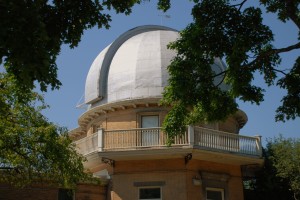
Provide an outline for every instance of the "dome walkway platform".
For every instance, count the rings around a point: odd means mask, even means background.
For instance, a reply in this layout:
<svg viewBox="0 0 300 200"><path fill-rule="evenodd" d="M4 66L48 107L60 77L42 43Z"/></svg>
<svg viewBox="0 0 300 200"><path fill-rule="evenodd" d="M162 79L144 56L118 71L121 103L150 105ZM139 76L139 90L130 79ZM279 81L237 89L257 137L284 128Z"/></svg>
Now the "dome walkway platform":
<svg viewBox="0 0 300 200"><path fill-rule="evenodd" d="M144 128L120 130L108 130L100 129L95 133L89 136L75 142L78 152L88 158L94 154L96 154L101 157L119 160L128 156L134 157L135 154L140 157L144 153L143 159L150 156L152 158L147 151L153 154L155 150L159 150L161 155L168 154L177 154L186 155L189 153L197 153L202 156L207 156L216 159L213 157L221 153L224 154L232 155L232 157L239 157L243 158L238 164L247 164L247 157L251 158L251 163L256 158L261 161L262 153L261 136L250 137L201 127L188 126L186 132L181 135L174 138L172 145L167 145L167 134L164 133L160 127L154 128ZM232 162L234 161L227 158L231 157L227 156L226 160Z"/></svg>

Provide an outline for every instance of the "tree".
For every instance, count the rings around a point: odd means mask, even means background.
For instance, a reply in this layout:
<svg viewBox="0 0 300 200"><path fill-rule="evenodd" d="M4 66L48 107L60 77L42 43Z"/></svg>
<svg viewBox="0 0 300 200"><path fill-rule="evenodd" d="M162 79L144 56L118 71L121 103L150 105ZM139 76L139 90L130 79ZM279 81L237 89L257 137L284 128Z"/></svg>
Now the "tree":
<svg viewBox="0 0 300 200"><path fill-rule="evenodd" d="M27 0L0 0L0 65L4 65L5 72L0 74L0 182L7 182L21 185L40 180L49 180L64 186L70 186L88 177L84 172L83 165L84 158L76 153L75 148L68 137L67 130L51 123L39 112L46 107L41 96L32 91L38 83L42 91L47 91L48 85L53 89L58 89L62 84L57 78L57 69L56 60L62 44L68 44L72 48L77 46L84 31L95 26L109 28L110 16L107 12L113 10L118 13L130 14L132 6L146 0L107 0L103 1L95 0L37 0L33 1ZM159 0L158 8L167 9L170 5L168 0Z"/></svg>
<svg viewBox="0 0 300 200"><path fill-rule="evenodd" d="M298 200L300 196L300 140L296 139L288 138L286 139L281 136L280 137L269 140L266 147L264 150L265 164L262 170L258 172L256 179L254 179L252 187L253 192L251 196L246 192L246 199L254 199L261 200L265 199L284 200Z"/></svg>
<svg viewBox="0 0 300 200"><path fill-rule="evenodd" d="M290 138L286 139L281 136L269 141L267 147L270 153L270 159L273 163L274 166L277 171L277 176L288 181L289 188L293 193L294 199L296 200L300 199L300 166L300 139L294 139Z"/></svg>
<svg viewBox="0 0 300 200"><path fill-rule="evenodd" d="M95 0L37 0L33 1L29 0L0 0L0 64L4 64L7 72L14 75L19 84L24 87L33 88L36 80L38 82L42 91L47 91L47 87L51 85L51 89L57 89L61 86L61 82L57 78L57 70L56 59L60 51L62 44L68 44L72 48L76 47L80 41L84 31L95 26L99 28L109 28L111 19L111 15L107 13L112 10L118 13L124 13L127 15L131 13L131 9L135 4L139 4L143 1L151 1L149 0L107 0L103 1ZM169 0L159 0L158 7L166 10L170 5Z"/></svg>
<svg viewBox="0 0 300 200"><path fill-rule="evenodd" d="M62 84L57 78L57 71L56 58L59 53L62 44L69 44L72 48L78 45L84 30L91 28L95 26L108 28L111 18L109 14L105 14L105 8L109 10L113 9L118 13L122 13L129 14L133 5L142 1L138 0L130 0L124 1L108 0L104 1L92 0L52 0L38 0L34 1L26 0L0 0L0 65L3 61L8 73L14 74L20 84L30 88L34 88L34 81L38 81L42 91L46 91L49 84L52 89L58 88Z"/></svg>
<svg viewBox="0 0 300 200"><path fill-rule="evenodd" d="M245 7L247 0L238 1L234 0L218 0L214 1L206 0L194 0L195 4L192 10L194 21L181 32L178 40L168 46L177 52L177 56L173 60L168 68L170 76L169 85L164 92L163 103L173 107L164 122L164 127L171 137L180 133L186 124L202 121L208 122L222 120L235 112L239 106L235 103L235 98L257 104L264 100L264 89L252 83L255 71L262 74L267 85L276 85L280 88L284 89L288 92L282 99L282 105L278 107L275 119L279 122L300 117L300 56L295 62L294 66L281 66L280 54L300 48L300 42L287 47L275 48L272 44L274 40L272 30L263 23L261 6L265 8L267 12L272 12L277 14L279 20L283 22L291 21L300 29L299 1L286 0L282 1L260 0L260 7L251 6ZM211 70L216 57L226 62L227 68L222 71ZM220 85L227 84L227 90Z"/></svg>
<svg viewBox="0 0 300 200"><path fill-rule="evenodd" d="M41 96L36 93L29 90L20 89L18 86L14 77L0 72L0 164L0 182L4 182L21 186L34 182L45 181L65 187L73 187L78 181L87 179L90 176L84 172L83 164L84 158L76 153L75 147L69 137L66 129L57 126L47 121L47 119L39 112L46 107Z"/></svg>

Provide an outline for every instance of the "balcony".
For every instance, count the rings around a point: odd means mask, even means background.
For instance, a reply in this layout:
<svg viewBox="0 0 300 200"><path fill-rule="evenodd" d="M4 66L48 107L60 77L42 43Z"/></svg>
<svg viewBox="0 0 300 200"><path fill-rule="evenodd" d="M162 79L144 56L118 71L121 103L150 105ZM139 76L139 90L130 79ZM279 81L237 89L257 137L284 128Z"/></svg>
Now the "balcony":
<svg viewBox="0 0 300 200"><path fill-rule="evenodd" d="M167 135L159 128L146 128L122 130L106 130L100 129L97 133L74 142L79 152L85 156L95 153L108 152L125 151L162 149L169 149L175 147L189 149L187 148L205 151L232 154L257 158L261 158L262 152L261 140L260 136L252 137L239 135L201 127L188 126L187 130L183 135L175 137L174 143L171 148L166 145Z"/></svg>

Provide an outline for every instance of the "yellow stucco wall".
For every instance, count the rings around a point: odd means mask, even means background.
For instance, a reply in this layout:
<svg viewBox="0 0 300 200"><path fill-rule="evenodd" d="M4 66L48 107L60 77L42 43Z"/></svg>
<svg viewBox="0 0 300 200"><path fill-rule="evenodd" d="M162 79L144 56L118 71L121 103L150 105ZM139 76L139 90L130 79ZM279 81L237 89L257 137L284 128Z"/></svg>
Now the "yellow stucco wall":
<svg viewBox="0 0 300 200"><path fill-rule="evenodd" d="M126 129L139 128L141 127L141 116L146 115L159 115L160 127L162 124L163 120L167 113L168 109L163 107L159 107L147 107L129 108L124 110L120 109L113 111L108 111L107 113L103 113L99 116L95 118L88 124L87 129L87 135L90 135L97 131L97 128L102 128L106 130ZM238 123L234 117L229 117L226 121L220 122L215 122L211 124L205 124L201 123L197 124L199 126L218 130L233 133L239 133L239 127Z"/></svg>
<svg viewBox="0 0 300 200"><path fill-rule="evenodd" d="M226 199L235 200L239 200L243 199L243 188L241 176L241 172L239 166L220 164L198 160L192 160L185 164L184 159L166 159L164 160L150 160L128 161L118 161L115 166L114 173L112 177L113 185L111 194L112 200L125 200L138 199L139 187L134 184L143 183L156 183L154 182L165 183L161 186L162 190L162 195L163 199L190 200L198 200L205 199L205 187L220 187L225 189ZM203 185L194 185L192 179L196 177L202 179ZM209 174L209 177L201 177L201 172ZM227 180L221 180L224 176ZM217 185L219 181L221 184Z"/></svg>

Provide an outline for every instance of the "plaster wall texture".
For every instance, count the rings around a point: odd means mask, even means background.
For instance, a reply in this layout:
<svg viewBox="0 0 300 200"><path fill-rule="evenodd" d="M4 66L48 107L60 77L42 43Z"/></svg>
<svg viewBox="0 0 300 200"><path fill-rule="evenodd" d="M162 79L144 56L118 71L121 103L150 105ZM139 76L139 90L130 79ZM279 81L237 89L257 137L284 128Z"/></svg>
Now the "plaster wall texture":
<svg viewBox="0 0 300 200"><path fill-rule="evenodd" d="M162 195L163 199L190 200L205 200L205 187L219 187L224 188L227 199L234 200L239 200L243 199L243 190L241 174L239 166L227 165L199 160L191 160L189 163L185 164L183 159L166 159L164 160L151 160L121 161L117 162L114 171L112 192L111 194L112 200L138 199L138 191L139 187L134 184L140 183L144 184L159 183L164 183L160 186L162 189ZM192 179L200 176L201 172L209 174L202 177L203 185L194 185Z"/></svg>
<svg viewBox="0 0 300 200"><path fill-rule="evenodd" d="M98 128L102 128L106 130L130 129L135 128L141 128L141 116L148 115L159 115L159 125L162 126L163 121L169 109L162 107L142 107L140 108L133 108L124 110L120 109L113 112L109 112L98 117L92 120L88 126L87 131L87 136L92 134L96 132ZM211 124L195 124L198 126L227 132L234 133L239 133L238 124L234 117L229 117L228 119L222 122L218 122Z"/></svg>

